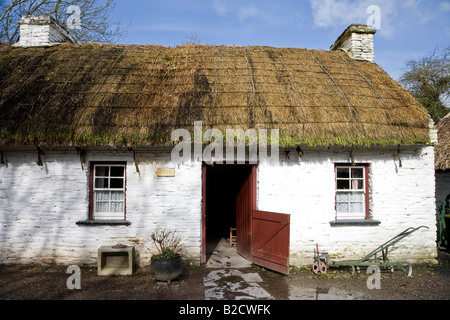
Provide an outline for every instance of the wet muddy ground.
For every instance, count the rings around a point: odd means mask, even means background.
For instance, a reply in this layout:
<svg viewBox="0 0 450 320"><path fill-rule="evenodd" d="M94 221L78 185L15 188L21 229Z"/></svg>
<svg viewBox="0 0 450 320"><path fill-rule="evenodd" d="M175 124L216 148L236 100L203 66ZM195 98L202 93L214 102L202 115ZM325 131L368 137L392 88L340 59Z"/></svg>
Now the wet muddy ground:
<svg viewBox="0 0 450 320"><path fill-rule="evenodd" d="M78 283L70 266L0 265L0 300L152 300L156 301L169 300L285 300L450 300L450 255L440 251L437 265L425 266L413 266L412 278L405 276L401 270L381 270L378 277L364 269L352 276L350 268L338 269L329 268L327 274L314 274L310 268L298 269L292 267L288 276L277 273L252 264L237 253L235 248L227 240L218 238L207 245L207 262L199 267L185 267L180 277L171 283L159 282L152 278L149 265L137 269L132 275L120 276L116 275L106 276L98 276L96 266L80 266Z"/></svg>
<svg viewBox="0 0 450 320"><path fill-rule="evenodd" d="M131 276L98 276L96 267L81 267L80 280L80 289L69 289L67 283L70 276L67 272L67 266L40 266L6 265L0 266L0 300L189 300L222 299L231 300L235 299L288 300L415 300L450 300L450 272L449 255L441 255L438 266L413 266L413 277L405 277L401 271L392 272L381 270L380 289L369 289L367 284L369 276L363 269L360 274L351 275L348 269L329 269L327 274L317 276L309 269L292 269L289 276L279 274L254 265L240 269L212 269L205 266L186 268L179 279L168 284L155 281L151 276L148 268L140 268Z"/></svg>

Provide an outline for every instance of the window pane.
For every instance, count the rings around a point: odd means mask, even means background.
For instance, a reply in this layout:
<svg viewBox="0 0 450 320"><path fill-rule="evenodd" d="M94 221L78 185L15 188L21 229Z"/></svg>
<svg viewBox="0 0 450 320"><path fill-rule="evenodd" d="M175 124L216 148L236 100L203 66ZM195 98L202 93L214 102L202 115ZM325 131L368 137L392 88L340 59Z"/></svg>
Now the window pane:
<svg viewBox="0 0 450 320"><path fill-rule="evenodd" d="M108 178L95 178L95 188L108 188Z"/></svg>
<svg viewBox="0 0 450 320"><path fill-rule="evenodd" d="M96 166L95 169L95 176L100 176L105 177L109 176L109 167L107 166Z"/></svg>
<svg viewBox="0 0 450 320"><path fill-rule="evenodd" d="M364 180L358 180L358 189L360 190L364 190Z"/></svg>
<svg viewBox="0 0 450 320"><path fill-rule="evenodd" d="M358 180L352 179L351 184L353 190L362 190L363 188L363 180Z"/></svg>
<svg viewBox="0 0 450 320"><path fill-rule="evenodd" d="M363 200L363 193L357 192L354 192L350 193L350 201L353 202L362 202Z"/></svg>
<svg viewBox="0 0 450 320"><path fill-rule="evenodd" d="M124 204L123 202L112 202L111 205L111 212L123 212Z"/></svg>
<svg viewBox="0 0 450 320"><path fill-rule="evenodd" d="M337 178L349 178L349 168L337 168Z"/></svg>
<svg viewBox="0 0 450 320"><path fill-rule="evenodd" d="M346 192L340 192L336 194L336 201L339 202L348 202L348 193Z"/></svg>
<svg viewBox="0 0 450 320"><path fill-rule="evenodd" d="M353 179L351 183L352 189L355 190L362 190L364 189L363 184L363 180L357 180Z"/></svg>
<svg viewBox="0 0 450 320"><path fill-rule="evenodd" d="M355 212L362 212L363 210L363 203L361 202L353 202L351 203L350 204L350 212L354 213Z"/></svg>
<svg viewBox="0 0 450 320"><path fill-rule="evenodd" d="M123 188L123 178L111 178L110 181L110 188Z"/></svg>
<svg viewBox="0 0 450 320"><path fill-rule="evenodd" d="M337 180L337 189L340 190L346 190L350 189L349 184L350 181L348 180Z"/></svg>
<svg viewBox="0 0 450 320"><path fill-rule="evenodd" d="M351 177L354 178L363 178L363 168L352 168L351 173Z"/></svg>
<svg viewBox="0 0 450 320"><path fill-rule="evenodd" d="M116 201L120 201L124 200L124 193L122 192L111 192L111 200Z"/></svg>
<svg viewBox="0 0 450 320"><path fill-rule="evenodd" d="M111 194L107 191L108 192L95 192L95 200L101 200L106 201L104 200L108 201L109 199L109 195Z"/></svg>
<svg viewBox="0 0 450 320"><path fill-rule="evenodd" d="M339 203L339 201L336 206L337 210L337 212L344 213L350 212L349 211L349 204L346 202Z"/></svg>
<svg viewBox="0 0 450 320"><path fill-rule="evenodd" d="M109 202L96 202L95 208L95 212L109 212Z"/></svg>
<svg viewBox="0 0 450 320"><path fill-rule="evenodd" d="M111 173L110 174L111 177L123 177L124 175L124 167L122 166L112 166L110 169Z"/></svg>

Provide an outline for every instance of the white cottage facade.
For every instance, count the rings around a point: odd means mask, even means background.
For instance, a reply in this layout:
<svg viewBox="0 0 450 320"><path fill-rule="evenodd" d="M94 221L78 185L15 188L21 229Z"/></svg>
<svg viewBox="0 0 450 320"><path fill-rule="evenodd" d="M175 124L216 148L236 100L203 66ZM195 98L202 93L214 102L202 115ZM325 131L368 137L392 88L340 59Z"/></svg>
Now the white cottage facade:
<svg viewBox="0 0 450 320"><path fill-rule="evenodd" d="M202 238L202 161L195 161L174 165L169 150L143 150L136 153L139 171L137 172L132 153L126 150L87 150L83 169L76 150L48 150L41 156L42 166L37 165L37 154L35 150L5 150L4 163L0 168L2 212L1 223L1 263L31 263L96 264L98 247L120 243L135 246L139 264L146 265L154 252L149 235L158 228L177 229L183 236L187 259L194 264L202 262L202 241L208 241L209 237ZM287 154L280 154L280 164L262 163L257 164L257 207L261 210L290 214L289 262L297 266L309 266L313 260L313 253L316 242L336 259L357 259L405 229L424 225L429 227L410 236L390 255L392 259L406 259L413 263L433 263L436 256L435 233L434 159L432 147L408 147L401 151L401 168L395 148L354 150L354 166L352 166L348 150L340 148L304 149L301 158L294 148ZM116 164L125 166L125 186L126 208L123 221L113 221L109 218L97 218L96 223L89 223L91 163L102 165ZM369 211L370 219L355 216L350 220L339 220L336 205L336 169L339 165L345 168L368 168L368 202L363 202ZM230 212L228 217L214 218L210 212L208 219L221 219L227 222L225 229L234 225L235 212ZM158 177L157 170L167 168L175 168L173 177ZM215 230L218 236L226 237L226 233ZM234 200L223 196L224 203Z"/></svg>
<svg viewBox="0 0 450 320"><path fill-rule="evenodd" d="M27 49L0 46L0 62L8 73L1 87L0 108L2 112L0 182L0 263L23 263L96 264L98 248L119 243L135 247L138 265L146 266L154 252L150 239L151 233L160 228L176 229L183 236L185 261L197 265L206 261L207 242L228 235L230 227L237 227L238 251L249 260L287 274L289 265L308 266L312 264L316 243L334 259L358 259L408 227L427 226L401 242L390 254L391 259L407 260L412 263L436 263L436 229L434 155L435 132L430 129L428 115L413 99L377 66L360 55L353 62L351 52L321 52L291 49L282 52L274 48L226 48L205 46L176 48L173 54L163 47L117 47L67 44ZM245 160L237 157L232 164L220 163L220 154L215 154L214 163L205 162L194 154L183 162L174 161L172 153L179 140L169 138L173 129L188 127L188 133L197 120L203 120L205 129L216 128L224 132L227 127L280 129L280 142L277 157L250 161L248 148ZM124 83L136 73L148 78L153 74L165 84L171 81L173 69L180 67L184 86L181 94L171 87L177 99L171 107L172 96L163 97L165 91L150 91L151 84L134 81L124 88L121 81L111 83L113 77L124 77ZM82 76L64 69L71 57L63 52L87 52L114 53L108 64L96 63L97 71L90 71L87 57L73 60ZM243 92L240 88L224 89L226 80L234 70L247 72L245 101L254 101L242 106L231 100ZM28 71L20 59L31 53L36 55L34 59L53 71ZM206 52L213 61L210 67L189 69L192 57ZM269 249L270 253L261 251L264 234L283 234ZM145 54L149 61L136 67L132 55L144 56L139 50L153 50ZM360 26L347 29L371 38L374 32ZM72 85L85 93L81 99L66 92ZM353 77L358 77L365 89L350 90ZM378 108L387 120L370 118ZM269 70L277 81L261 80ZM17 77L17 67L29 76L22 80ZM274 94L292 99L282 103L276 101ZM103 75L100 80L86 77L96 72ZM350 78L341 78L343 70L354 73ZM407 107L410 120L398 113ZM266 97L270 85L281 85ZM214 116L205 114L210 109L220 111ZM275 224L265 225L274 216L278 219ZM203 149L209 148L211 140L205 139ZM132 109L126 109L126 101L133 101ZM307 83L313 76L318 80L306 87ZM68 75L61 79L51 78L62 73ZM345 33L338 40L348 44ZM387 83L377 83L377 78L386 78ZM143 86L134 93L129 92L137 85ZM363 96L362 90L370 90L371 95ZM364 45L373 46L372 41L361 41ZM185 85L191 78L195 88ZM18 60L5 59L13 53ZM21 83L16 92L12 88L15 83ZM335 108L337 120L330 120ZM178 114L169 114L167 110L179 110ZM329 97L336 97L337 103L328 101ZM136 128L136 136L126 133ZM276 256L282 256L286 259L279 263ZM324 109L321 117L313 113ZM307 62L316 69L306 69ZM183 58L172 63L177 55ZM306 62L294 62L303 57ZM148 94L144 104L140 99ZM164 67L156 67L158 60Z"/></svg>

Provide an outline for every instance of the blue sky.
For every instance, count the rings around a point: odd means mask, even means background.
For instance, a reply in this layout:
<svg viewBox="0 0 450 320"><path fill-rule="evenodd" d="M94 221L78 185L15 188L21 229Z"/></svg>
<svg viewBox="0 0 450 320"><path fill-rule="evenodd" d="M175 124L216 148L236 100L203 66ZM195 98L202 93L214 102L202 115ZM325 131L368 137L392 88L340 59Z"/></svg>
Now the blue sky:
<svg viewBox="0 0 450 320"><path fill-rule="evenodd" d="M348 0L171 0L117 0L113 16L113 20L119 20L127 30L126 34L118 43L137 44L157 44L167 46L174 46L182 44L193 34L204 44L221 45L260 45L278 47L291 47L328 50L330 46L346 27L352 23L380 23L374 38L376 63L385 69L397 81L404 70L406 61L418 58L431 52L437 47L444 48L450 45L450 0L364 0L360 1ZM379 9L379 15L368 7L376 5ZM379 20L372 19L379 16Z"/></svg>

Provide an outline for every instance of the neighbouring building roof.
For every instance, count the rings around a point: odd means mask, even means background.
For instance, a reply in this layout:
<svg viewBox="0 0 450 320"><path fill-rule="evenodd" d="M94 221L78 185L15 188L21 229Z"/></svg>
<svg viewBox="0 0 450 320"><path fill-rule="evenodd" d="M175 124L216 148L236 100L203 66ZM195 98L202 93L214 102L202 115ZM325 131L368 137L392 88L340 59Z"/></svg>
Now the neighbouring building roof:
<svg viewBox="0 0 450 320"><path fill-rule="evenodd" d="M450 170L450 113L448 113L436 126L438 137L438 142L435 147L435 170Z"/></svg>
<svg viewBox="0 0 450 320"><path fill-rule="evenodd" d="M343 51L312 50L292 48L191 45L168 47L153 45L77 44L70 43L47 47L14 47L0 43L0 144L29 144L37 142L44 145L169 145L173 129L184 128L192 132L194 121L202 121L203 129L216 128L225 133L225 129L280 129L280 146L310 145L373 145L429 143L429 117L424 108L380 67L374 63L353 60Z"/></svg>

